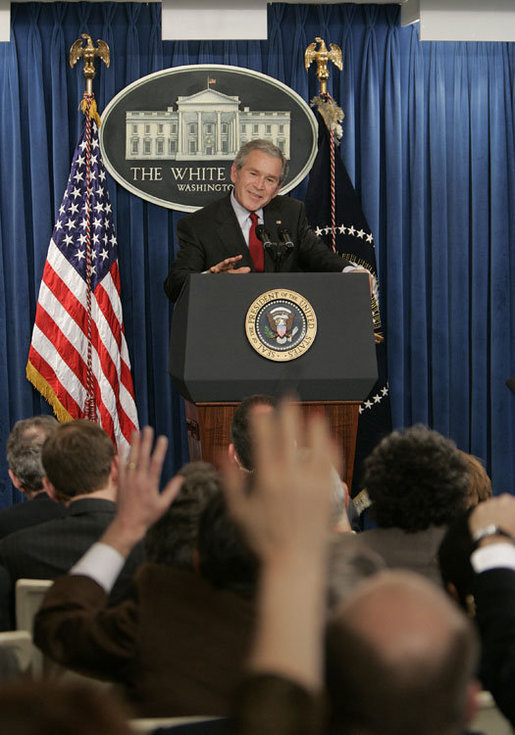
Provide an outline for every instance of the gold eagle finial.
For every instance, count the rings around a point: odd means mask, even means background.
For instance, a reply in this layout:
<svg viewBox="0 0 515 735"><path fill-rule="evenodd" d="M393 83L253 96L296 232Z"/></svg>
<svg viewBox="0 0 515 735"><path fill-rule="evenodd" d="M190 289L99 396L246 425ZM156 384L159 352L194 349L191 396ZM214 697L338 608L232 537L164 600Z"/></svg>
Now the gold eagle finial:
<svg viewBox="0 0 515 735"><path fill-rule="evenodd" d="M94 63L95 57L99 57L109 68L110 60L110 52L109 47L103 40L97 39L97 47L94 46L90 35L83 33L80 38L73 43L70 49L70 66L73 67L80 58L84 57L84 66L83 73L86 80L86 94L92 94L92 81L96 74ZM86 44L84 47L82 39L86 39Z"/></svg>
<svg viewBox="0 0 515 735"><path fill-rule="evenodd" d="M337 44L329 43L330 50L328 51L324 40L320 37L316 37L314 42L308 45L305 51L305 69L308 70L313 60L317 61L317 68L316 75L320 83L320 95L327 95L327 82L330 75L327 66L329 60L342 71L343 66L342 59L342 53L340 48ZM320 45L318 51L315 49L318 42Z"/></svg>

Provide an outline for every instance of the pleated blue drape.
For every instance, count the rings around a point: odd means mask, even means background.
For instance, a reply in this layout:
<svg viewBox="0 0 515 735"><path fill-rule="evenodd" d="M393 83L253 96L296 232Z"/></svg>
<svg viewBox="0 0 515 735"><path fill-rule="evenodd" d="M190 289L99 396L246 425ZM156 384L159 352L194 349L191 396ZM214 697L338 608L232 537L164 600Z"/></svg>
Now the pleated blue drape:
<svg viewBox="0 0 515 735"><path fill-rule="evenodd" d="M332 68L329 90L344 110L342 155L375 235L387 344L393 418L396 427L421 421L436 428L485 461L497 493L515 490L515 399L504 384L515 372L515 167L514 110L515 43L420 43L417 27L400 28L398 6L312 5L269 5L269 41L161 42L159 4L82 3L12 4L12 42L0 43L0 506L18 500L7 478L4 443L14 421L49 408L23 377L38 291L54 218L62 196L80 126L78 107L84 88L81 70L68 68L68 49L82 31L106 41L111 49L111 68L99 68L94 87L100 111L120 89L139 77L170 66L205 62L237 65L263 71L288 84L308 101L319 91L313 68L304 73L303 50L317 35L342 46L344 72ZM169 381L167 366L171 308L161 287L175 250L174 229L181 214L146 203L110 181L110 192L116 217L125 323L140 418L171 438L164 475L170 476L187 458L182 401ZM303 198L307 182L302 182L293 194Z"/></svg>

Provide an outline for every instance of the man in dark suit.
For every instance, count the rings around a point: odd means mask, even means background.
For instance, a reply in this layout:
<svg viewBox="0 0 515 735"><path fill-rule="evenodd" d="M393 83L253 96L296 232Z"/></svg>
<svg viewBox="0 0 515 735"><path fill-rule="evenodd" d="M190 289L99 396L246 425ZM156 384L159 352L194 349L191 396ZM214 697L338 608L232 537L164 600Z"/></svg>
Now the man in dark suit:
<svg viewBox="0 0 515 735"><path fill-rule="evenodd" d="M81 420L59 425L53 434L46 440L42 450L42 461L45 472L44 485L48 494L65 508L64 516L9 535L0 542L0 566L10 577L9 599L0 599L0 606L14 614L14 588L16 580L20 578L50 579L67 571L102 534L114 517L117 486L117 469L118 463L111 440L99 426L89 421ZM113 591L112 598L119 599L124 593L130 582L136 566L142 561L144 556L142 546L138 545L128 559Z"/></svg>
<svg viewBox="0 0 515 735"><path fill-rule="evenodd" d="M177 299L189 274L207 272L211 273L288 272L366 272L353 266L329 249L308 225L302 202L291 198L276 196L284 182L287 171L287 162L279 148L269 141L258 139L247 142L241 147L231 168L231 180L235 186L231 194L182 219L177 226L177 235L180 247L164 285L168 297L173 301ZM278 246L265 249L255 230L260 224Z"/></svg>
<svg viewBox="0 0 515 735"><path fill-rule="evenodd" d="M220 492L213 494L201 514L197 535L194 518L183 517L181 526L194 524L187 544L196 537L195 570L179 568L174 524L178 519L168 507L182 484L178 475L159 494L159 476L166 445L164 437L158 438L154 455L150 457L153 435L147 426L141 442L133 436L128 465L120 461L120 482L116 516L101 538L66 575L58 578L48 592L36 617L34 631L36 644L51 658L77 671L118 682L139 716L226 715L230 712L231 696L239 678L250 642L254 616L253 594L256 565L254 557L243 547ZM108 593L129 552L145 535L150 527L152 560L139 568L131 592L119 605L106 607ZM184 477L184 483L189 484L192 478Z"/></svg>
<svg viewBox="0 0 515 735"><path fill-rule="evenodd" d="M8 438L6 449L9 476L15 488L26 496L28 502L17 503L0 512L0 539L14 532L30 526L64 516L64 507L52 500L45 490L43 484L44 471L41 461L41 451L44 441L58 428L58 423L54 417L41 415L16 422Z"/></svg>

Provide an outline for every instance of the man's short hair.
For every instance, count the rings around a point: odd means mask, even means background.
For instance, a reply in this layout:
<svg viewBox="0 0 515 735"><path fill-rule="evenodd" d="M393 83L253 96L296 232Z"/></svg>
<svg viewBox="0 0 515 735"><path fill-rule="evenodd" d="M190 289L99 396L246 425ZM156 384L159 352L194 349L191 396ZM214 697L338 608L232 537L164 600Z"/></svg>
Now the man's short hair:
<svg viewBox="0 0 515 735"><path fill-rule="evenodd" d="M408 532L414 532L426 529L432 525L447 525L465 509L469 482L469 474L467 464L454 443L437 432L419 424L402 431L394 431L383 439L364 461L364 484L372 502L371 511L379 527L398 527Z"/></svg>
<svg viewBox="0 0 515 735"><path fill-rule="evenodd" d="M20 420L15 423L7 441L6 452L8 466L19 481L23 489L29 492L36 492L43 489L43 478L45 474L41 459L41 450L46 439L55 431L59 424L54 417L47 415L42 415Z"/></svg>
<svg viewBox="0 0 515 735"><path fill-rule="evenodd" d="M475 629L454 603L434 584L415 573L389 571L380 573L357 588L355 595L345 603L328 627L326 642L326 678L331 707L332 725L328 732L342 735L436 735L461 735L468 715L467 706L478 660L479 646ZM365 605L355 603L365 590ZM380 630L382 616L385 621L384 629Z"/></svg>
<svg viewBox="0 0 515 735"><path fill-rule="evenodd" d="M89 494L106 486L114 457L114 446L108 435L95 423L82 419L59 425L55 432L44 443L42 451L42 462L47 477L62 502L78 495Z"/></svg>
<svg viewBox="0 0 515 735"><path fill-rule="evenodd" d="M276 399L271 396L263 394L257 394L246 398L242 401L235 411L231 426L231 440L239 460L243 468L250 471L254 468L253 445L251 434L251 418L252 410L257 406L263 405L275 408L276 404Z"/></svg>
<svg viewBox="0 0 515 735"><path fill-rule="evenodd" d="M220 492L222 488L221 478L215 467L208 463L198 461L184 465L178 472L184 479L181 489L166 513L148 530L145 539L146 561L166 564L185 569L194 570L193 558L198 542L199 519L209 499L215 494Z"/></svg>
<svg viewBox="0 0 515 735"><path fill-rule="evenodd" d="M260 151L274 158L278 158L282 164L282 168L279 180L279 184L284 183L288 172L288 163L283 153L280 148L267 139L255 139L249 141L241 146L234 160L234 163L237 169L241 169L245 163L250 153L255 150Z"/></svg>

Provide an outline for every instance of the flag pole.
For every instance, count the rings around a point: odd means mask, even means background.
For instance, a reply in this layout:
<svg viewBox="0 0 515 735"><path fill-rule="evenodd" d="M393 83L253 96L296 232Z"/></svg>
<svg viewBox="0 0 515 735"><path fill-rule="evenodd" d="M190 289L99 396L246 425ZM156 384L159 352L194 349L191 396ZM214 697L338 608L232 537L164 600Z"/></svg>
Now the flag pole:
<svg viewBox="0 0 515 735"><path fill-rule="evenodd" d="M97 421L97 409L94 391L94 375L92 361L92 275L93 271L91 237L91 161L92 119L99 129L101 123L93 93L93 80L96 76L95 63L96 56L100 59L109 67L110 61L110 53L109 46L102 40L98 39L96 48L89 34L84 33L72 45L70 49L70 68L74 66L81 57L84 59L83 72L86 83L82 101L80 107L86 118L86 140L85 157L86 186L85 217L87 222L86 229L86 295L87 331L86 397L84 407L84 413L87 419ZM83 39L87 41L83 46Z"/></svg>

